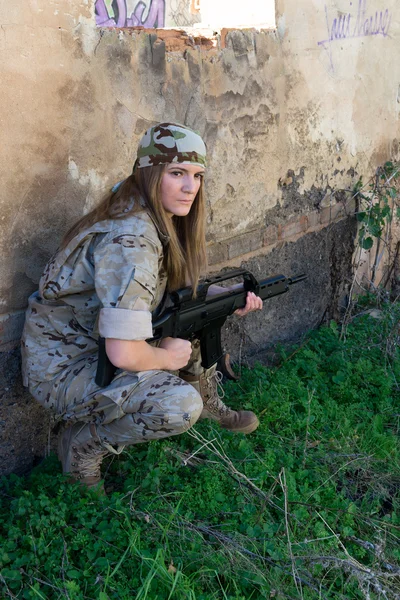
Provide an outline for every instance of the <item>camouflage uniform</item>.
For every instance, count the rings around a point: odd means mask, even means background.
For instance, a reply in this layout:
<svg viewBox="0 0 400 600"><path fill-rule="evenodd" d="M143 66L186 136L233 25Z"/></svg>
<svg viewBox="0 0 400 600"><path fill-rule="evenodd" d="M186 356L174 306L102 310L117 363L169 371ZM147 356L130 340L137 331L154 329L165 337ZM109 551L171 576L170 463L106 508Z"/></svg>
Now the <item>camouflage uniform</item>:
<svg viewBox="0 0 400 600"><path fill-rule="evenodd" d="M40 282L39 291L30 297L22 341L23 374L25 383L37 400L70 426L59 439L59 455L64 472L88 486L97 485L100 479L100 464L106 450L119 453L124 446L178 434L188 429L200 416L216 420L226 429L249 433L258 426L258 418L249 411L232 411L221 402L212 383L215 369L202 373L199 344L194 344L191 360L182 372L182 378L165 371L130 372L119 370L109 386L100 389L95 383L98 355L98 336L126 340L145 340L152 337L152 314L160 308L166 285L166 274L163 267L163 245L156 227L146 210L131 215L129 210L124 218L98 222L75 236L49 263ZM206 147L200 136L185 126L172 123L161 123L147 130L139 145L134 170L169 163L189 164L206 167ZM111 190L116 193L113 208L118 206L118 184Z"/></svg>
<svg viewBox="0 0 400 600"><path fill-rule="evenodd" d="M202 400L194 387L173 374L163 371L130 372L118 370L115 378L106 388L99 388L94 381L97 365L97 336L131 340L144 340L152 336L151 318L154 311L160 306L166 286L166 276L163 266L163 246L156 228L148 213L143 211L120 219L99 222L80 233L50 261L40 282L39 291L30 297L22 343L24 382L37 400L56 414L58 419L71 423L82 422L95 423L99 438L118 453L123 446L178 434L186 430L197 421L203 407ZM201 370L199 349L197 344L192 359L186 370L195 374Z"/></svg>

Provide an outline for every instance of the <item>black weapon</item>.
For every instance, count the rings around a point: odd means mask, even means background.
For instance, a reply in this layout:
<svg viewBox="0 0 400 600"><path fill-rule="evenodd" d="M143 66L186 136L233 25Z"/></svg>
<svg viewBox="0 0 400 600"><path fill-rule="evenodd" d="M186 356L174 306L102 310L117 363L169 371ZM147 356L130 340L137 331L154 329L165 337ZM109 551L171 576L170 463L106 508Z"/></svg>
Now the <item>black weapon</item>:
<svg viewBox="0 0 400 600"><path fill-rule="evenodd" d="M199 338L202 358L202 366L207 369L222 359L224 355L221 346L221 329L227 318L237 309L245 306L248 291L253 292L263 300L279 295L288 291L290 285L297 283L307 278L305 274L287 278L283 275L275 275L259 282L248 270L239 269L229 271L206 279L198 285L196 299L192 297L193 291L191 287L185 287L170 294L172 304L153 320L153 337L150 341L168 337L187 339ZM99 357L95 383L101 387L109 385L115 374L116 368L108 359L105 348L105 339L99 337ZM221 293L207 295L210 286L218 285L222 282L237 277L243 277L243 286L233 289L221 289ZM228 376L232 375L228 370Z"/></svg>

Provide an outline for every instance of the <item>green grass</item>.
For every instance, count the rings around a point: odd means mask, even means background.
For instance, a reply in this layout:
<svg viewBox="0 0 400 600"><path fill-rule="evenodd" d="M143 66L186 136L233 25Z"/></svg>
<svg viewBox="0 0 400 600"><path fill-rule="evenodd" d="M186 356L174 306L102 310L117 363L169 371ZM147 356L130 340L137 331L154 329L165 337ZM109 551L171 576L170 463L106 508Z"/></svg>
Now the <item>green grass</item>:
<svg viewBox="0 0 400 600"><path fill-rule="evenodd" d="M262 416L259 429L249 437L231 434L203 421L186 435L138 446L106 463L108 498L98 498L64 482L57 459L51 456L27 478L3 477L0 495L0 598L36 599L163 600L258 600L266 598L342 599L395 599L400 597L400 436L400 360L397 347L399 309L393 306L384 310L382 321L359 315L348 328L343 340L336 323L312 333L301 347L282 355L279 365L271 369L259 364L242 372L241 381L225 385L227 403L234 407L250 408Z"/></svg>

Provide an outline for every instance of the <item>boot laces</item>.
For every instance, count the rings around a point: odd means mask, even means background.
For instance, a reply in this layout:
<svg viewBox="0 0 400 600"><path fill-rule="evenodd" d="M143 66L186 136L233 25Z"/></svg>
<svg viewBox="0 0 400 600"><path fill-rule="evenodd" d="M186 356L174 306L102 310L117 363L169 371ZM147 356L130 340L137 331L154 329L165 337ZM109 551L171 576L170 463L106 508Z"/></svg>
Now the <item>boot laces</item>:
<svg viewBox="0 0 400 600"><path fill-rule="evenodd" d="M206 409L212 412L217 413L222 416L228 416L231 411L231 409L225 405L222 399L226 396L222 384L223 374L217 370L213 374L206 376L204 375L203 381L204 385L204 395L203 400Z"/></svg>
<svg viewBox="0 0 400 600"><path fill-rule="evenodd" d="M100 469L103 458L108 454L108 451L101 448L102 447L97 448L87 444L83 446L73 448L73 457L75 461L73 464L73 473L77 474L79 479L83 479L89 477L100 478Z"/></svg>
<svg viewBox="0 0 400 600"><path fill-rule="evenodd" d="M210 378L215 380L216 394L217 394L219 399L223 399L225 396L225 392L222 385L223 375L220 371L215 371L214 375Z"/></svg>

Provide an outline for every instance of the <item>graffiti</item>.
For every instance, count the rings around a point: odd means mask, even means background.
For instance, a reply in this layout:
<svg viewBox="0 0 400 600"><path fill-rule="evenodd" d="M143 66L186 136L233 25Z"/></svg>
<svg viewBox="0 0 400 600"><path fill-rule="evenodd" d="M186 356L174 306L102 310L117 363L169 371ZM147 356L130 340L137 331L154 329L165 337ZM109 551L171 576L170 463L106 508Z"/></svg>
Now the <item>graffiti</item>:
<svg viewBox="0 0 400 600"><path fill-rule="evenodd" d="M174 26L181 27L193 27L197 23L201 22L200 10L198 7L199 0L191 0L191 2L188 0L170 0L169 5L169 10L172 22L173 22Z"/></svg>
<svg viewBox="0 0 400 600"><path fill-rule="evenodd" d="M135 6L133 11L128 17L128 6L129 0L96 0L95 4L96 24L102 27L128 27L161 28L165 26L165 0L139 0ZM144 15L147 8L148 9L146 18Z"/></svg>
<svg viewBox="0 0 400 600"><path fill-rule="evenodd" d="M378 11L369 11L367 5L367 0L358 0L357 13L351 8L347 14L340 14L340 16L330 20L327 7L325 4L325 14L328 37L317 44L328 51L331 67L333 70L332 48L332 44L338 41L342 42L349 39L381 35L385 37L388 35L392 17L389 9ZM353 2L349 2L350 7L353 6Z"/></svg>

